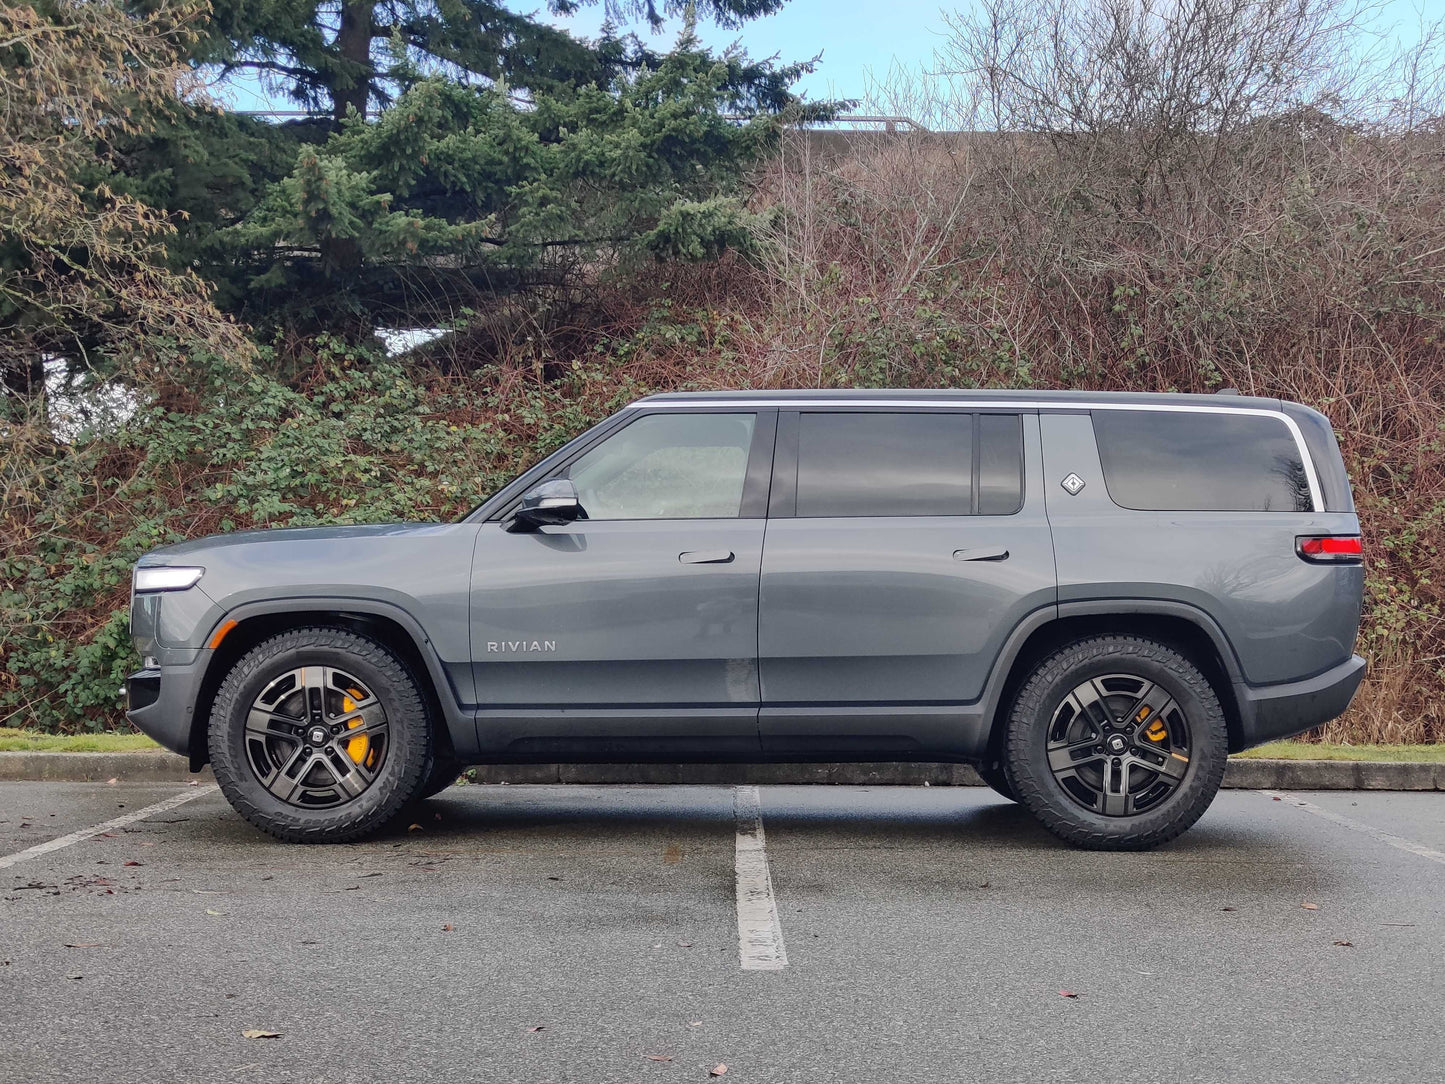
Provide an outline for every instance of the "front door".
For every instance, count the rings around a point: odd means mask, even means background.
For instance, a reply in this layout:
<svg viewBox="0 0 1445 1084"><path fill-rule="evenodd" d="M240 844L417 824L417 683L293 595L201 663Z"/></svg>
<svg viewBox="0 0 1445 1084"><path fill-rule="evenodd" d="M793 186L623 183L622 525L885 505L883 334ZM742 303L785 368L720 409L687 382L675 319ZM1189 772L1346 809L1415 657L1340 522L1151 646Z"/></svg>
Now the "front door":
<svg viewBox="0 0 1445 1084"><path fill-rule="evenodd" d="M758 753L757 600L774 414L725 410L644 412L553 474L574 482L586 519L529 533L508 533L501 522L487 523L479 536L471 588L471 643L479 699L478 730L482 748L499 759L660 760L700 757L745 759Z"/></svg>
<svg viewBox="0 0 1445 1084"><path fill-rule="evenodd" d="M979 699L1003 640L1029 611L1057 601L1053 554L1038 473L1039 445L1037 414L953 411L815 411L781 416L772 510L763 558L760 610L761 739L765 753L783 756L898 757L963 755L977 749Z"/></svg>

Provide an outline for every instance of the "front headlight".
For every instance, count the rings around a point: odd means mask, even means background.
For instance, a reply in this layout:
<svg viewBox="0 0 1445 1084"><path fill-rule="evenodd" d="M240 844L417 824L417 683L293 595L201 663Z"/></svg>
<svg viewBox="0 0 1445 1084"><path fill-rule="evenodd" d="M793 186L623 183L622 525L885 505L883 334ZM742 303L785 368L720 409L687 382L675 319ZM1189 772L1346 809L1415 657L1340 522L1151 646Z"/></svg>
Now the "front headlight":
<svg viewBox="0 0 1445 1084"><path fill-rule="evenodd" d="M195 585L203 575L204 569L196 567L170 566L136 567L134 575L134 589L137 593L148 592L177 591L185 590Z"/></svg>

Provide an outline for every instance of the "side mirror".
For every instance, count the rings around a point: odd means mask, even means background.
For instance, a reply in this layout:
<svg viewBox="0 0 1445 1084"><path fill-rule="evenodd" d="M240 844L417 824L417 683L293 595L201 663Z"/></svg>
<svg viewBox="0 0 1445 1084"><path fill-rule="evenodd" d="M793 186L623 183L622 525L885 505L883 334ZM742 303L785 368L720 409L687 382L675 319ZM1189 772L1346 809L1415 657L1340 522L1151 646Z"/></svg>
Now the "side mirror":
<svg viewBox="0 0 1445 1084"><path fill-rule="evenodd" d="M535 531L544 526L557 526L572 522L583 516L582 508L574 485L570 480L558 478L542 482L527 492L522 498L520 505L506 525L507 530L514 533Z"/></svg>

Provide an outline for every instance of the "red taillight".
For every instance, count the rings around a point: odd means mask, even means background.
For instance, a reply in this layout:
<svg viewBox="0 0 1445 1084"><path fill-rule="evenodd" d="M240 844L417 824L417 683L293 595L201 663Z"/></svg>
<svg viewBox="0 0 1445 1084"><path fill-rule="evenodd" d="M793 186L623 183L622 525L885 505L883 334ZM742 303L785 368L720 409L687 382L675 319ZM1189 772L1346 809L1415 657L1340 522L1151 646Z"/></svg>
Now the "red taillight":
<svg viewBox="0 0 1445 1084"><path fill-rule="evenodd" d="M1361 563L1363 554L1362 539L1358 536L1311 536L1297 538L1297 554L1306 561L1328 563Z"/></svg>

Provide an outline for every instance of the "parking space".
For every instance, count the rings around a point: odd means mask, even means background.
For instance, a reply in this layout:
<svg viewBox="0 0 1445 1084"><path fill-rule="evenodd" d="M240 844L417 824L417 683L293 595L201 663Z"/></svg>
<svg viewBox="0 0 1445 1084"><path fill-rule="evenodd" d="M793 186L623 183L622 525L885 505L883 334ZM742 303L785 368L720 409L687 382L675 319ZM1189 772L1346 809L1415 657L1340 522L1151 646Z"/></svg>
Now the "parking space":
<svg viewBox="0 0 1445 1084"><path fill-rule="evenodd" d="M1445 794L1299 795L1318 812L1255 792L1225 792L1191 833L1153 854L1094 854L1064 849L1016 808L980 788L760 787L757 798L785 968L749 968L739 937L739 867L751 861L736 787L457 786L425 804L385 836L348 847L284 847L254 832L212 790L144 819L0 869L0 1010L10 1030L0 1049L0 1080L498 1081L611 1082L704 1080L719 1063L737 1081L1137 1080L1141 1081L1437 1079L1439 1011L1445 988L1445 863L1381 840L1380 833L1445 853ZM186 787L64 784L0 785L0 835L7 855L178 796Z"/></svg>

